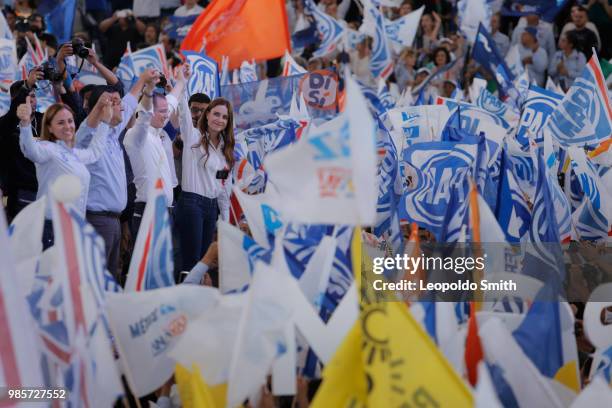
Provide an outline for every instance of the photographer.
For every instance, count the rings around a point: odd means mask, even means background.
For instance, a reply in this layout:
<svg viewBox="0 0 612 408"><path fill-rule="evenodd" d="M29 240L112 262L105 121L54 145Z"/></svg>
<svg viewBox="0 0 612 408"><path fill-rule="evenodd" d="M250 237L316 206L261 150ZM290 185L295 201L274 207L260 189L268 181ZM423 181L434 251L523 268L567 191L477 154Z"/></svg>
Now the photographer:
<svg viewBox="0 0 612 408"><path fill-rule="evenodd" d="M120 10L115 12L112 16L100 22L99 29L104 35L106 42L104 49L104 63L109 67L114 67L118 65L129 41L133 45L141 43L146 27L145 23L133 16L131 10Z"/></svg>
<svg viewBox="0 0 612 408"><path fill-rule="evenodd" d="M65 57L73 56L84 59L97 69L99 73L106 81L109 86L113 88L113 92L118 92L122 98L124 94L123 84L110 69L109 69L101 62L93 49L85 47L83 40L77 37L73 39L70 43L63 44L61 48L62 53L61 57L58 53L58 58L57 62L59 71L62 72L65 70ZM78 94L78 100L85 112L89 112L90 106L87 100L91 94L91 90L93 90L93 84L83 92Z"/></svg>
<svg viewBox="0 0 612 408"><path fill-rule="evenodd" d="M40 69L36 68L30 71L27 79L14 82L10 87L11 103L9 111L0 119L0 146L2 170L5 174L7 183L5 193L8 197L6 212L9 222L26 206L35 200L38 187L34 163L23 155L19 145L19 120L16 115L17 107L25 102L27 97L30 96L31 108L31 131L37 138L40 134L43 114L36 111L36 98L35 94L36 82L44 77Z"/></svg>

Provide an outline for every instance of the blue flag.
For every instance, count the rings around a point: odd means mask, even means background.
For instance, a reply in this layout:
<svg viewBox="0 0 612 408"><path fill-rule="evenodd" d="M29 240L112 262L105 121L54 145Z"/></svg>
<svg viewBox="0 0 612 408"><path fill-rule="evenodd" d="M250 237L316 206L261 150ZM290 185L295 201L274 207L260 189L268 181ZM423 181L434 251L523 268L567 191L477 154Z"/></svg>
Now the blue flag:
<svg viewBox="0 0 612 408"><path fill-rule="evenodd" d="M190 16L181 17L177 16L170 16L168 20L168 24L164 27L164 31L168 36L170 38L178 40L181 43L191 28L192 24L194 23L198 16L199 15L192 15Z"/></svg>
<svg viewBox="0 0 612 408"><path fill-rule="evenodd" d="M56 36L60 44L70 41L72 35L72 31L76 7L76 0L65 0L57 5L47 13L44 16L46 25L49 32Z"/></svg>
<svg viewBox="0 0 612 408"><path fill-rule="evenodd" d="M531 213L523 192L520 188L515 178L514 169L506 151L503 151L501 162L501 177L496 218L505 234L507 242L520 242L521 239L527 232L531 223Z"/></svg>
<svg viewBox="0 0 612 408"><path fill-rule="evenodd" d="M541 19L547 22L553 22L556 16L563 7L564 7L568 0L513 0L511 1L506 1L502 8L502 15L507 16L512 16L517 17L531 14L535 14L539 15Z"/></svg>
<svg viewBox="0 0 612 408"><path fill-rule="evenodd" d="M188 94L192 95L195 93L204 93L212 99L214 99L220 96L219 73L216 61L209 57L203 54L190 51L183 51L183 54L190 65L192 73L187 84Z"/></svg>
<svg viewBox="0 0 612 408"><path fill-rule="evenodd" d="M494 77L504 94L507 94L509 89L513 87L512 83L514 76L506 64L504 58L497 49L495 43L490 34L482 24L480 23L472 51L472 58L477 62Z"/></svg>

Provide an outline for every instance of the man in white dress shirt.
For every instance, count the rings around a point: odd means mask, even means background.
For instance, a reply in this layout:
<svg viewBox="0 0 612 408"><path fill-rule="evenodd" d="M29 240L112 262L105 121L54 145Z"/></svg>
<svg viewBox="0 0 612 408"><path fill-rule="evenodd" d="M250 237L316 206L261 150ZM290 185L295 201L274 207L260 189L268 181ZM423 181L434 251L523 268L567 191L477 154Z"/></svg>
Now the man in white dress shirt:
<svg viewBox="0 0 612 408"><path fill-rule="evenodd" d="M157 178L161 176L167 206L171 208L173 204L173 188L178 184L175 171L171 140L162 128L167 124L171 114L177 109L178 103L177 95L181 94L185 85L185 81L178 81L171 93L165 96L155 92L155 85L159 80L159 73L153 83L147 83L143 90L141 103L136 112L149 112L152 116L151 121L146 133L140 132L135 129L130 129L126 134L123 142L133 170L136 189L136 195L132 225L134 240L137 233L150 189Z"/></svg>

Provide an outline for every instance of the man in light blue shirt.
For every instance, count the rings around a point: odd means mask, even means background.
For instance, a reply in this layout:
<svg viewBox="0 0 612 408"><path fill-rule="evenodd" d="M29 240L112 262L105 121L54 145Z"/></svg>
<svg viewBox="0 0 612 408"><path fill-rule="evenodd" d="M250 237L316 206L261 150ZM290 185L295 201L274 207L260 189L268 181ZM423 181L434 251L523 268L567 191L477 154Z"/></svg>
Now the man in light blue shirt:
<svg viewBox="0 0 612 408"><path fill-rule="evenodd" d="M148 81L153 81L154 75L154 70L149 70L144 72L129 93L121 99L115 87L102 85L94 88L89 99L89 105L93 107L103 92L108 92L112 95L113 109L110 131L102 157L95 163L87 166L91 176L88 196L86 217L88 221L104 239L107 259L107 268L116 279L120 282L118 269L119 251L121 235L120 215L127 203L127 185L124 158L119 136L127 125L138 104L137 98ZM83 148L88 146L91 141L96 125L91 126L86 121L81 124L76 134L77 146Z"/></svg>

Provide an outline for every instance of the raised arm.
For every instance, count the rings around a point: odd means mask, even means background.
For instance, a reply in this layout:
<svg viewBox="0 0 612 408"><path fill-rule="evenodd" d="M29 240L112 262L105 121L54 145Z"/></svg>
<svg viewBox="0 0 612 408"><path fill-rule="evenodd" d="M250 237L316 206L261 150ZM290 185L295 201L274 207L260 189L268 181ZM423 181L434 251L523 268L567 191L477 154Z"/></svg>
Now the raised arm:
<svg viewBox="0 0 612 408"><path fill-rule="evenodd" d="M159 80L159 72L154 72L150 80L146 82L142 92L142 98L138 110L136 122L135 126L129 130L124 139L124 144L126 147L130 145L137 148L142 146L146 139L149 125L153 112L153 105L152 101L155 85Z"/></svg>
<svg viewBox="0 0 612 408"><path fill-rule="evenodd" d="M113 86L119 83L119 80L114 73L103 64L99 59L97 55L93 49L86 48L90 52L86 60L93 65L97 69L100 74L105 80L107 84Z"/></svg>
<svg viewBox="0 0 612 408"><path fill-rule="evenodd" d="M117 11L112 16L104 20L99 23L99 28L102 33L103 33L109 30L114 24L114 23L118 21Z"/></svg>
<svg viewBox="0 0 612 408"><path fill-rule="evenodd" d="M193 125L187 99L187 93L184 91L181 95L177 96L179 103L179 107L178 111L179 115L179 125L182 139L186 145L191 145L195 143L199 137L199 132ZM185 70L179 70L177 82L181 81L188 82L191 73L188 65L185 65Z"/></svg>
<svg viewBox="0 0 612 408"><path fill-rule="evenodd" d="M17 116L20 121L20 146L24 156L33 161L39 163L43 163L47 161L52 157L52 153L47 146L44 145L35 141L32 134L31 124L32 116L32 110L30 96L28 96L25 103L18 106L16 113Z"/></svg>
<svg viewBox="0 0 612 408"><path fill-rule="evenodd" d="M96 128L93 138L90 144L87 148L74 150L75 154L85 165L96 162L103 154L106 144L106 140L109 135L109 126L112 116L112 102L111 95L105 92L100 97L88 116L86 120L87 126L91 128Z"/></svg>

